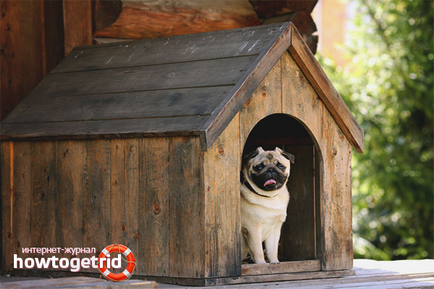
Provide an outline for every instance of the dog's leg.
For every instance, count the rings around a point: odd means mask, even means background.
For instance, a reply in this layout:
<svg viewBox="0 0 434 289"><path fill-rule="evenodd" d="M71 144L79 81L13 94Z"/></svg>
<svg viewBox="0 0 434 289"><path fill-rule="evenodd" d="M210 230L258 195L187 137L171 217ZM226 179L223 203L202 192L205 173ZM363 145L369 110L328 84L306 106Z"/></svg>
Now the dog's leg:
<svg viewBox="0 0 434 289"><path fill-rule="evenodd" d="M259 227L254 227L250 228L243 228L242 231L245 239L249 248L250 254L253 260L256 264L263 264L267 262L265 262L264 253L262 247L262 236L261 231Z"/></svg>
<svg viewBox="0 0 434 289"><path fill-rule="evenodd" d="M265 246L267 254L268 260L269 258L270 263L279 263L278 256L278 245L280 237L281 229L283 223L279 222L279 223L275 225L275 227L270 235L265 241Z"/></svg>

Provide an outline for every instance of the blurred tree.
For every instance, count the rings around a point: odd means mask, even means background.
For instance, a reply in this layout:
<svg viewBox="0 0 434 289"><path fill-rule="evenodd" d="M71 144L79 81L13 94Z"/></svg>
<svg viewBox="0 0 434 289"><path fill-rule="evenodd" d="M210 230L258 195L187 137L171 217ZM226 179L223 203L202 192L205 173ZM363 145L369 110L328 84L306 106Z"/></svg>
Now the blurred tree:
<svg viewBox="0 0 434 289"><path fill-rule="evenodd" d="M334 84L357 118L365 133L365 154L353 154L353 206L354 215L353 224L355 239L354 250L356 258L391 259L422 258L434 258L433 171L433 148L434 48L434 1L408 0L370 1L358 0L358 6L351 28L349 45L344 49L349 51L349 63L344 67L337 67L329 60L320 57L321 63Z"/></svg>

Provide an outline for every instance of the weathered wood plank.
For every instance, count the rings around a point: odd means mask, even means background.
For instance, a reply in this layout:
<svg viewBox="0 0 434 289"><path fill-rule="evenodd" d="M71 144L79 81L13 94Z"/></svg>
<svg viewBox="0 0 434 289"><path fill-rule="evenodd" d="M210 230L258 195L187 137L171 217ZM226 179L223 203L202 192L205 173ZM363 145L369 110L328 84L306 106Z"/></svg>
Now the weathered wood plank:
<svg viewBox="0 0 434 289"><path fill-rule="evenodd" d="M1 142L0 160L1 180L1 220L2 230L1 234L2 240L1 249L2 255L1 266L2 270L7 271L11 269L10 265L13 259L13 209L14 195L13 178L14 164L13 160L14 142Z"/></svg>
<svg viewBox="0 0 434 289"><path fill-rule="evenodd" d="M246 72L246 71L258 56L243 56L239 57L178 63L133 67L76 72L72 72L65 74L49 74L32 93L32 97L40 99L48 99L56 95L71 96L140 91L166 89L213 86L224 85L234 85Z"/></svg>
<svg viewBox="0 0 434 289"><path fill-rule="evenodd" d="M74 47L82 45L92 45L92 1L84 0L77 0L75 1L63 1L63 16L64 18L63 22L64 27L65 47L65 55L67 55Z"/></svg>
<svg viewBox="0 0 434 289"><path fill-rule="evenodd" d="M57 155L56 157L57 169L56 178L57 184L56 215L56 245L64 247L82 247L87 242L83 242L83 235L82 231L83 221L87 221L83 213L83 209L84 201L83 197L84 183L85 147L85 143L80 141L65 141L58 143ZM63 253L59 255L70 259L71 255Z"/></svg>
<svg viewBox="0 0 434 289"><path fill-rule="evenodd" d="M53 68L64 56L63 47L63 24L62 1L2 1L0 9L1 20L0 22L2 51L1 56L1 80L0 87L1 103L0 120L3 120L24 97L40 82L47 72Z"/></svg>
<svg viewBox="0 0 434 289"><path fill-rule="evenodd" d="M204 152L203 167L203 190L205 193L205 249L206 253L205 270L206 277L239 276L241 272L241 251L240 246L241 242L240 203L240 188L239 177L241 159L240 157L241 151L239 139L240 137L240 124L239 113L237 115L209 150Z"/></svg>
<svg viewBox="0 0 434 289"><path fill-rule="evenodd" d="M280 58L289 46L291 37L291 32L290 25L286 23L281 25L281 28L267 47L252 64L228 95L228 97L217 107L215 111L201 129L201 145L203 150L207 150L219 136L224 129L238 112Z"/></svg>
<svg viewBox="0 0 434 289"><path fill-rule="evenodd" d="M124 0L122 3L122 10L115 23L107 27L97 30L93 35L99 37L136 38L153 38L184 34L196 33L206 31L211 31L259 25L260 23L248 0L230 1L232 0L206 1L187 0L181 1L171 0L143 1L138 1Z"/></svg>
<svg viewBox="0 0 434 289"><path fill-rule="evenodd" d="M19 16L20 22L20 26L19 31L21 39L26 39L21 44L21 57L22 65L20 85L23 87L23 96L24 96L31 92L43 78L46 73L45 68L45 56L44 45L41 39L44 39L44 9L43 11L44 5L43 1L21 1L20 6L20 12Z"/></svg>
<svg viewBox="0 0 434 289"><path fill-rule="evenodd" d="M139 161L140 159L141 143L140 139L125 139L125 196L126 231L125 229L126 237L126 246L132 250L137 262L135 272L140 272L138 270L143 262L139 253L140 238L139 229L142 223L142 219L139 213L140 204L139 201L139 197L143 192L141 191L139 186L140 182L140 165Z"/></svg>
<svg viewBox="0 0 434 289"><path fill-rule="evenodd" d="M230 30L218 32L204 33L146 40L139 40L127 42L123 38L123 43L114 43L102 45L78 47L73 50L52 73L56 73L125 67L161 64L222 58L253 55L257 55L267 44L281 25L274 24L257 27L252 27L239 30Z"/></svg>
<svg viewBox="0 0 434 289"><path fill-rule="evenodd" d="M20 139L24 138L35 139L65 139L108 138L131 137L168 136L193 136L199 134L198 130L201 126L208 118L207 116L200 116L196 117L151 118L139 119L108 120L77 122L58 122L15 124L2 124L0 139Z"/></svg>
<svg viewBox="0 0 434 289"><path fill-rule="evenodd" d="M11 254L17 254L18 257L25 258L30 257L26 254L22 253L22 248L29 248L32 246L31 241L31 214L31 198L29 195L32 190L32 170L31 165L32 147L31 143L25 142L17 142L13 144L13 184L13 203L11 203L11 209L13 210L11 214L12 238Z"/></svg>
<svg viewBox="0 0 434 289"><path fill-rule="evenodd" d="M56 199L56 142L32 142L32 148L31 164L32 170L32 191L27 193L31 199L31 226L30 230L31 238L31 243L33 247L55 247L56 217L56 208L53 204Z"/></svg>
<svg viewBox="0 0 434 289"><path fill-rule="evenodd" d="M316 209L321 217L319 224L321 231L317 232L320 236L320 242L317 241L317 256L322 260L322 270L336 270L352 268L351 216L351 195L349 173L349 161L350 143L339 127L311 84L294 59L288 53L282 58L285 63L284 75L292 75L291 80L282 82L283 98L283 108L285 112L297 118L309 128L309 132L313 135L314 141L318 146L319 150L316 158L320 168L315 171L320 174L321 181L316 181L319 186L319 205ZM339 160L335 157L339 155Z"/></svg>
<svg viewBox="0 0 434 289"><path fill-rule="evenodd" d="M311 52L304 44L302 38L295 28L291 25L292 35L291 46L288 48L291 54L304 73L311 84L315 89L321 99L339 126L343 131L345 135L358 152L363 152L363 132L343 100L337 92L321 67Z"/></svg>
<svg viewBox="0 0 434 289"><path fill-rule="evenodd" d="M170 163L175 165L170 165L169 170L170 218L170 235L169 239L170 253L170 277L197 278L204 278L205 253L205 245L204 232L205 228L204 219L204 193L201 185L202 153L200 147L200 143L198 138L184 138L179 137L171 139L170 148Z"/></svg>
<svg viewBox="0 0 434 289"><path fill-rule="evenodd" d="M128 214L132 213L127 206L127 201L125 197L126 193L126 183L125 160L125 139L112 139L110 142L110 188L109 194L110 204L110 218L106 221L109 223L110 233L110 240L108 245L113 244L126 244L126 238L125 234L126 228L126 219Z"/></svg>
<svg viewBox="0 0 434 289"><path fill-rule="evenodd" d="M346 139L344 134L334 122L327 120L327 113L324 113L324 122L325 139L328 145L323 151L325 172L324 177L325 188L323 198L322 209L324 220L323 228L324 244L324 259L323 270L347 269L352 268L353 255L352 238L352 221L351 176L351 145Z"/></svg>
<svg viewBox="0 0 434 289"><path fill-rule="evenodd" d="M150 276L169 276L170 272L170 257L169 236L171 233L171 229L170 225L171 221L170 192L170 186L169 182L170 178L169 171L171 166L181 165L170 161L170 138L150 138L141 140L140 151L140 215L143 219L140 226L139 232L141 240L140 243L139 254L143 264L140 271L142 274Z"/></svg>
<svg viewBox="0 0 434 289"><path fill-rule="evenodd" d="M82 242L87 247L95 247L98 255L101 250L110 244L110 206L109 202L110 198L110 177L111 175L110 140L93 140L89 141L70 141L76 143L80 143L84 146L83 151L85 158L83 173L83 206L82 210L83 220L83 233Z"/></svg>
<svg viewBox="0 0 434 289"><path fill-rule="evenodd" d="M302 261L282 262L273 264L269 263L265 264L246 264L242 265L242 276L259 275L268 275L288 273L305 272L313 272L321 270L321 264L320 260L310 260L308 261Z"/></svg>
<svg viewBox="0 0 434 289"><path fill-rule="evenodd" d="M1 104L0 117L0 121L4 119L20 101L25 95L22 84L22 74L23 70L22 63L22 59L20 29L20 5L22 5L22 1L2 1L0 7L1 16L0 27L0 38L2 46L2 52L0 56L0 66L1 70L0 85ZM10 97L5 97L7 95Z"/></svg>
<svg viewBox="0 0 434 289"><path fill-rule="evenodd" d="M137 92L130 92L113 94L95 95L85 95L72 97L60 95L53 96L48 103L39 101L37 102L26 102L19 106L8 118L4 123L25 122L33 123L40 122L67 121L100 120L105 120L129 118L166 117L210 115L218 104L224 99L231 87L232 86L220 86L218 87L196 88L153 91ZM43 113L50 110L49 114Z"/></svg>

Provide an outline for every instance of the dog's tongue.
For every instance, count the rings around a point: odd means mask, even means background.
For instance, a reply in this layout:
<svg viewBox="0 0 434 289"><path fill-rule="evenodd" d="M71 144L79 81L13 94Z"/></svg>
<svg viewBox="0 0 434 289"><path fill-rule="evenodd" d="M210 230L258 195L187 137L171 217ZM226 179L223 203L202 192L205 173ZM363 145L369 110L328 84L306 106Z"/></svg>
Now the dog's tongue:
<svg viewBox="0 0 434 289"><path fill-rule="evenodd" d="M268 180L266 183L265 181L264 187L271 184L276 184L276 181L273 179Z"/></svg>

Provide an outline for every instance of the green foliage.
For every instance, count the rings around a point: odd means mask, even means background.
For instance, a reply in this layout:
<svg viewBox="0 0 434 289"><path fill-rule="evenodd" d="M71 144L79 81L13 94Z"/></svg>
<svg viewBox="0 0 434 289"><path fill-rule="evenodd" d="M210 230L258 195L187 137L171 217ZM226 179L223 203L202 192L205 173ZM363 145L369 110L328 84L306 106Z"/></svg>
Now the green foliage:
<svg viewBox="0 0 434 289"><path fill-rule="evenodd" d="M359 0L357 11L351 30L350 43L345 49L349 54L350 63L343 68L337 67L327 59L320 58L323 67L361 125L365 133L365 154L353 154L353 207L354 215L353 224L355 239L354 251L356 258L391 259L424 258L434 258L433 201L433 157L434 151L433 144L434 51L433 47L434 1L413 0L367 1Z"/></svg>

